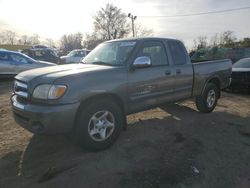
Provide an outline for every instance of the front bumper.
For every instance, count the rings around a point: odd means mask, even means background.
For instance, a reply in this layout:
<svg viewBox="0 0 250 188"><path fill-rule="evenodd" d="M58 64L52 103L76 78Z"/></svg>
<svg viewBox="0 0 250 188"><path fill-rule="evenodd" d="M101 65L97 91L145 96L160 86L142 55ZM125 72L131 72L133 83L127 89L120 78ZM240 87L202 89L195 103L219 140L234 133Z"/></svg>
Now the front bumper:
<svg viewBox="0 0 250 188"><path fill-rule="evenodd" d="M67 133L72 131L74 125L75 117L78 108L80 103L69 104L63 105L51 105L29 104L23 104L18 102L16 94L11 97L11 101L14 119L19 125L33 133L44 134L48 134Z"/></svg>
<svg viewBox="0 0 250 188"><path fill-rule="evenodd" d="M249 89L250 87L250 82L246 81L238 80L234 79L233 78L229 88L242 89Z"/></svg>

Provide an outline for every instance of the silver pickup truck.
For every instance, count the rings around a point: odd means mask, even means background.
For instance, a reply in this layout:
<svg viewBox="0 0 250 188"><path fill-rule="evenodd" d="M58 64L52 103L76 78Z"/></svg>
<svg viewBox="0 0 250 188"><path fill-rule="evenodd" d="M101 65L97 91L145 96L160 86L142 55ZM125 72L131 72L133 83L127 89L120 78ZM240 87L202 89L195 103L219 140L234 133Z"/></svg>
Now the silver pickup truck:
<svg viewBox="0 0 250 188"><path fill-rule="evenodd" d="M66 65L36 69L18 74L15 78L14 87L14 92L11 98L15 121L23 127L34 133L42 134L63 133L73 132L75 137L82 146L96 150L105 149L115 142L121 131L126 125L126 115L146 109L168 102L173 102L190 98L195 98L197 107L199 111L206 113L213 111L220 96L220 90L229 86L232 66L231 60L222 60L196 63L192 64L184 45L178 40L162 38L139 38L137 39L131 39L115 40L102 43L83 59L81 64Z"/></svg>

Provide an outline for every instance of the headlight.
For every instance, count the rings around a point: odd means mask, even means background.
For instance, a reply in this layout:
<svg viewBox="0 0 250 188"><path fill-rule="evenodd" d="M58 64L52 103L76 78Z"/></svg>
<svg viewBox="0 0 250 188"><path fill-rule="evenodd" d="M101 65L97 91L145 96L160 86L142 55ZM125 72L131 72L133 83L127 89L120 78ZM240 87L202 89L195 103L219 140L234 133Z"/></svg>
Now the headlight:
<svg viewBox="0 0 250 188"><path fill-rule="evenodd" d="M57 99L61 97L65 92L67 88L65 85L55 85L47 84L43 84L36 87L33 92L33 98L42 99Z"/></svg>

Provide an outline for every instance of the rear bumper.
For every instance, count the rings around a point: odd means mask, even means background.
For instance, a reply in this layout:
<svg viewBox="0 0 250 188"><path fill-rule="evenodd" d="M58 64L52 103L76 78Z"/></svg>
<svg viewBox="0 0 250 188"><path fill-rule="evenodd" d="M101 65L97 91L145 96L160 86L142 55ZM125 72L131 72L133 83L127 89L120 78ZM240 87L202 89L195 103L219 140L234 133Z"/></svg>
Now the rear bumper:
<svg viewBox="0 0 250 188"><path fill-rule="evenodd" d="M44 134L50 134L67 133L72 131L74 125L75 117L78 108L80 103L69 104L63 105L48 105L26 104L22 104L18 102L15 95L11 97L11 101L14 119L19 125L33 133Z"/></svg>

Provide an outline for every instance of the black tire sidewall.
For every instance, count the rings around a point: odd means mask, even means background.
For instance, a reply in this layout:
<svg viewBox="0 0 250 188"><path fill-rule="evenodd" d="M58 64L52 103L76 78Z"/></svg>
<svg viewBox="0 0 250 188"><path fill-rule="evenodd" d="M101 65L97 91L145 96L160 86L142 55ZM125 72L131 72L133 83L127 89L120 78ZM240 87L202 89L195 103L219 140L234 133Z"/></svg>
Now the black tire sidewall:
<svg viewBox="0 0 250 188"><path fill-rule="evenodd" d="M117 104L110 100L96 100L88 103L81 108L76 123L75 133L77 141L85 148L92 150L101 150L106 148L112 145L120 134L122 126L123 126L123 117L122 112L120 108ZM97 112L102 110L106 110L112 113L115 119L115 127L113 132L111 136L105 140L103 141L96 141L92 139L88 132L88 124L91 117Z"/></svg>

